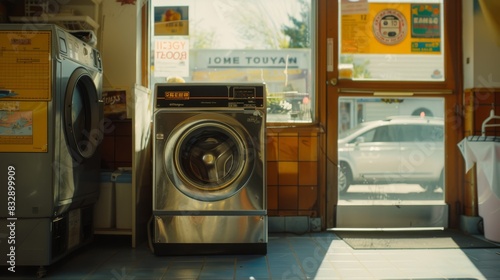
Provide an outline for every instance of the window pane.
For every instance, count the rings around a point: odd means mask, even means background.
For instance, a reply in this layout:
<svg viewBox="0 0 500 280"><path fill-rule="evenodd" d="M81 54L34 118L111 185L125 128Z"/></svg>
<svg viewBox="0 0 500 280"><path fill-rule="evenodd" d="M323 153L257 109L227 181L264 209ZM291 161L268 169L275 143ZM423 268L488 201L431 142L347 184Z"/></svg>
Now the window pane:
<svg viewBox="0 0 500 280"><path fill-rule="evenodd" d="M257 0L253 1L239 0L153 0L150 7L151 19L151 88L155 83L164 82L171 78L177 76L187 82L216 83L265 82L268 89L268 122L312 122L315 117L314 63L315 21L315 0Z"/></svg>
<svg viewBox="0 0 500 280"><path fill-rule="evenodd" d="M339 39L339 78L357 80L390 81L444 81L444 27L443 0L405 0L401 1L389 0L364 0L357 1L339 0L340 10Z"/></svg>
<svg viewBox="0 0 500 280"><path fill-rule="evenodd" d="M392 203L411 204L417 201L444 201L444 195L444 98L399 98L395 99L373 98L341 97L339 101L339 113L342 108L352 108L341 113L345 114L343 121L349 125L342 126L339 122L338 152L339 172L339 200L353 202L364 202L372 204L375 199L377 204Z"/></svg>

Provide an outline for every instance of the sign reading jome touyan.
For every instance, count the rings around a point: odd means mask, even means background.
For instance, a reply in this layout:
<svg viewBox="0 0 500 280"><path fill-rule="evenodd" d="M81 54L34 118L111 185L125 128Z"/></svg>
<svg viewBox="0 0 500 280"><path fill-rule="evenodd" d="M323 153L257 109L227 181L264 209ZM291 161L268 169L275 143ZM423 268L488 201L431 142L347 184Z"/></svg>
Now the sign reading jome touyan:
<svg viewBox="0 0 500 280"><path fill-rule="evenodd" d="M286 69L309 68L310 50L305 50L285 49L283 50L214 50L192 51L191 56L192 62L196 64L197 68L253 68L275 68Z"/></svg>

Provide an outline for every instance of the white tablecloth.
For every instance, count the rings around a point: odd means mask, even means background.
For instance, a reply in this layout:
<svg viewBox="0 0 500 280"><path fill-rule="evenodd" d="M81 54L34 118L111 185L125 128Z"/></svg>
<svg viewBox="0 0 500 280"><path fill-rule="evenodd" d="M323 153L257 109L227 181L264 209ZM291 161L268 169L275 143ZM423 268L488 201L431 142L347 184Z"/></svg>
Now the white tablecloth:
<svg viewBox="0 0 500 280"><path fill-rule="evenodd" d="M477 136L465 138L458 144L458 146L464 158L466 166L466 172L470 170L476 162L477 168L477 174L476 174L478 190L478 208L479 216L483 217L484 227L484 232L485 238L496 242L500 242L500 137L481 137Z"/></svg>

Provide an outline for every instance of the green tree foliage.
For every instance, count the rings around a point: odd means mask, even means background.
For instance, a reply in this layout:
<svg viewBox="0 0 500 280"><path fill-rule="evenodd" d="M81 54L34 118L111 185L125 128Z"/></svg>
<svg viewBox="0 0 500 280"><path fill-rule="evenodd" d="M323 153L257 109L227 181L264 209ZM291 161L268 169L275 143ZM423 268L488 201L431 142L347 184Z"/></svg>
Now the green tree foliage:
<svg viewBox="0 0 500 280"><path fill-rule="evenodd" d="M192 29L192 33L190 36L190 48L193 49L209 49L213 48L216 42L216 34L213 30L209 30L203 27L202 24L196 23L195 24L195 28Z"/></svg>
<svg viewBox="0 0 500 280"><path fill-rule="evenodd" d="M311 7L309 1L305 0L300 0L302 10L300 14L300 18L296 18L292 16L289 16L292 26L283 26L282 31L289 39L288 48L310 48L310 13Z"/></svg>

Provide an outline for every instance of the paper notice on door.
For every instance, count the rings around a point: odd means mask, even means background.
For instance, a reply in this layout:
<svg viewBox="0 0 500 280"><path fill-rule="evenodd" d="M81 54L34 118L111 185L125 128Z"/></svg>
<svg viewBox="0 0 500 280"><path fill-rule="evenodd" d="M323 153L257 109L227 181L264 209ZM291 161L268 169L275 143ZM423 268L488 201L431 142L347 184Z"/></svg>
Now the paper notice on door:
<svg viewBox="0 0 500 280"><path fill-rule="evenodd" d="M355 0L357 1L349 0L342 0L341 3L341 14L343 15L358 14L368 14L369 12L369 7L368 0Z"/></svg>

